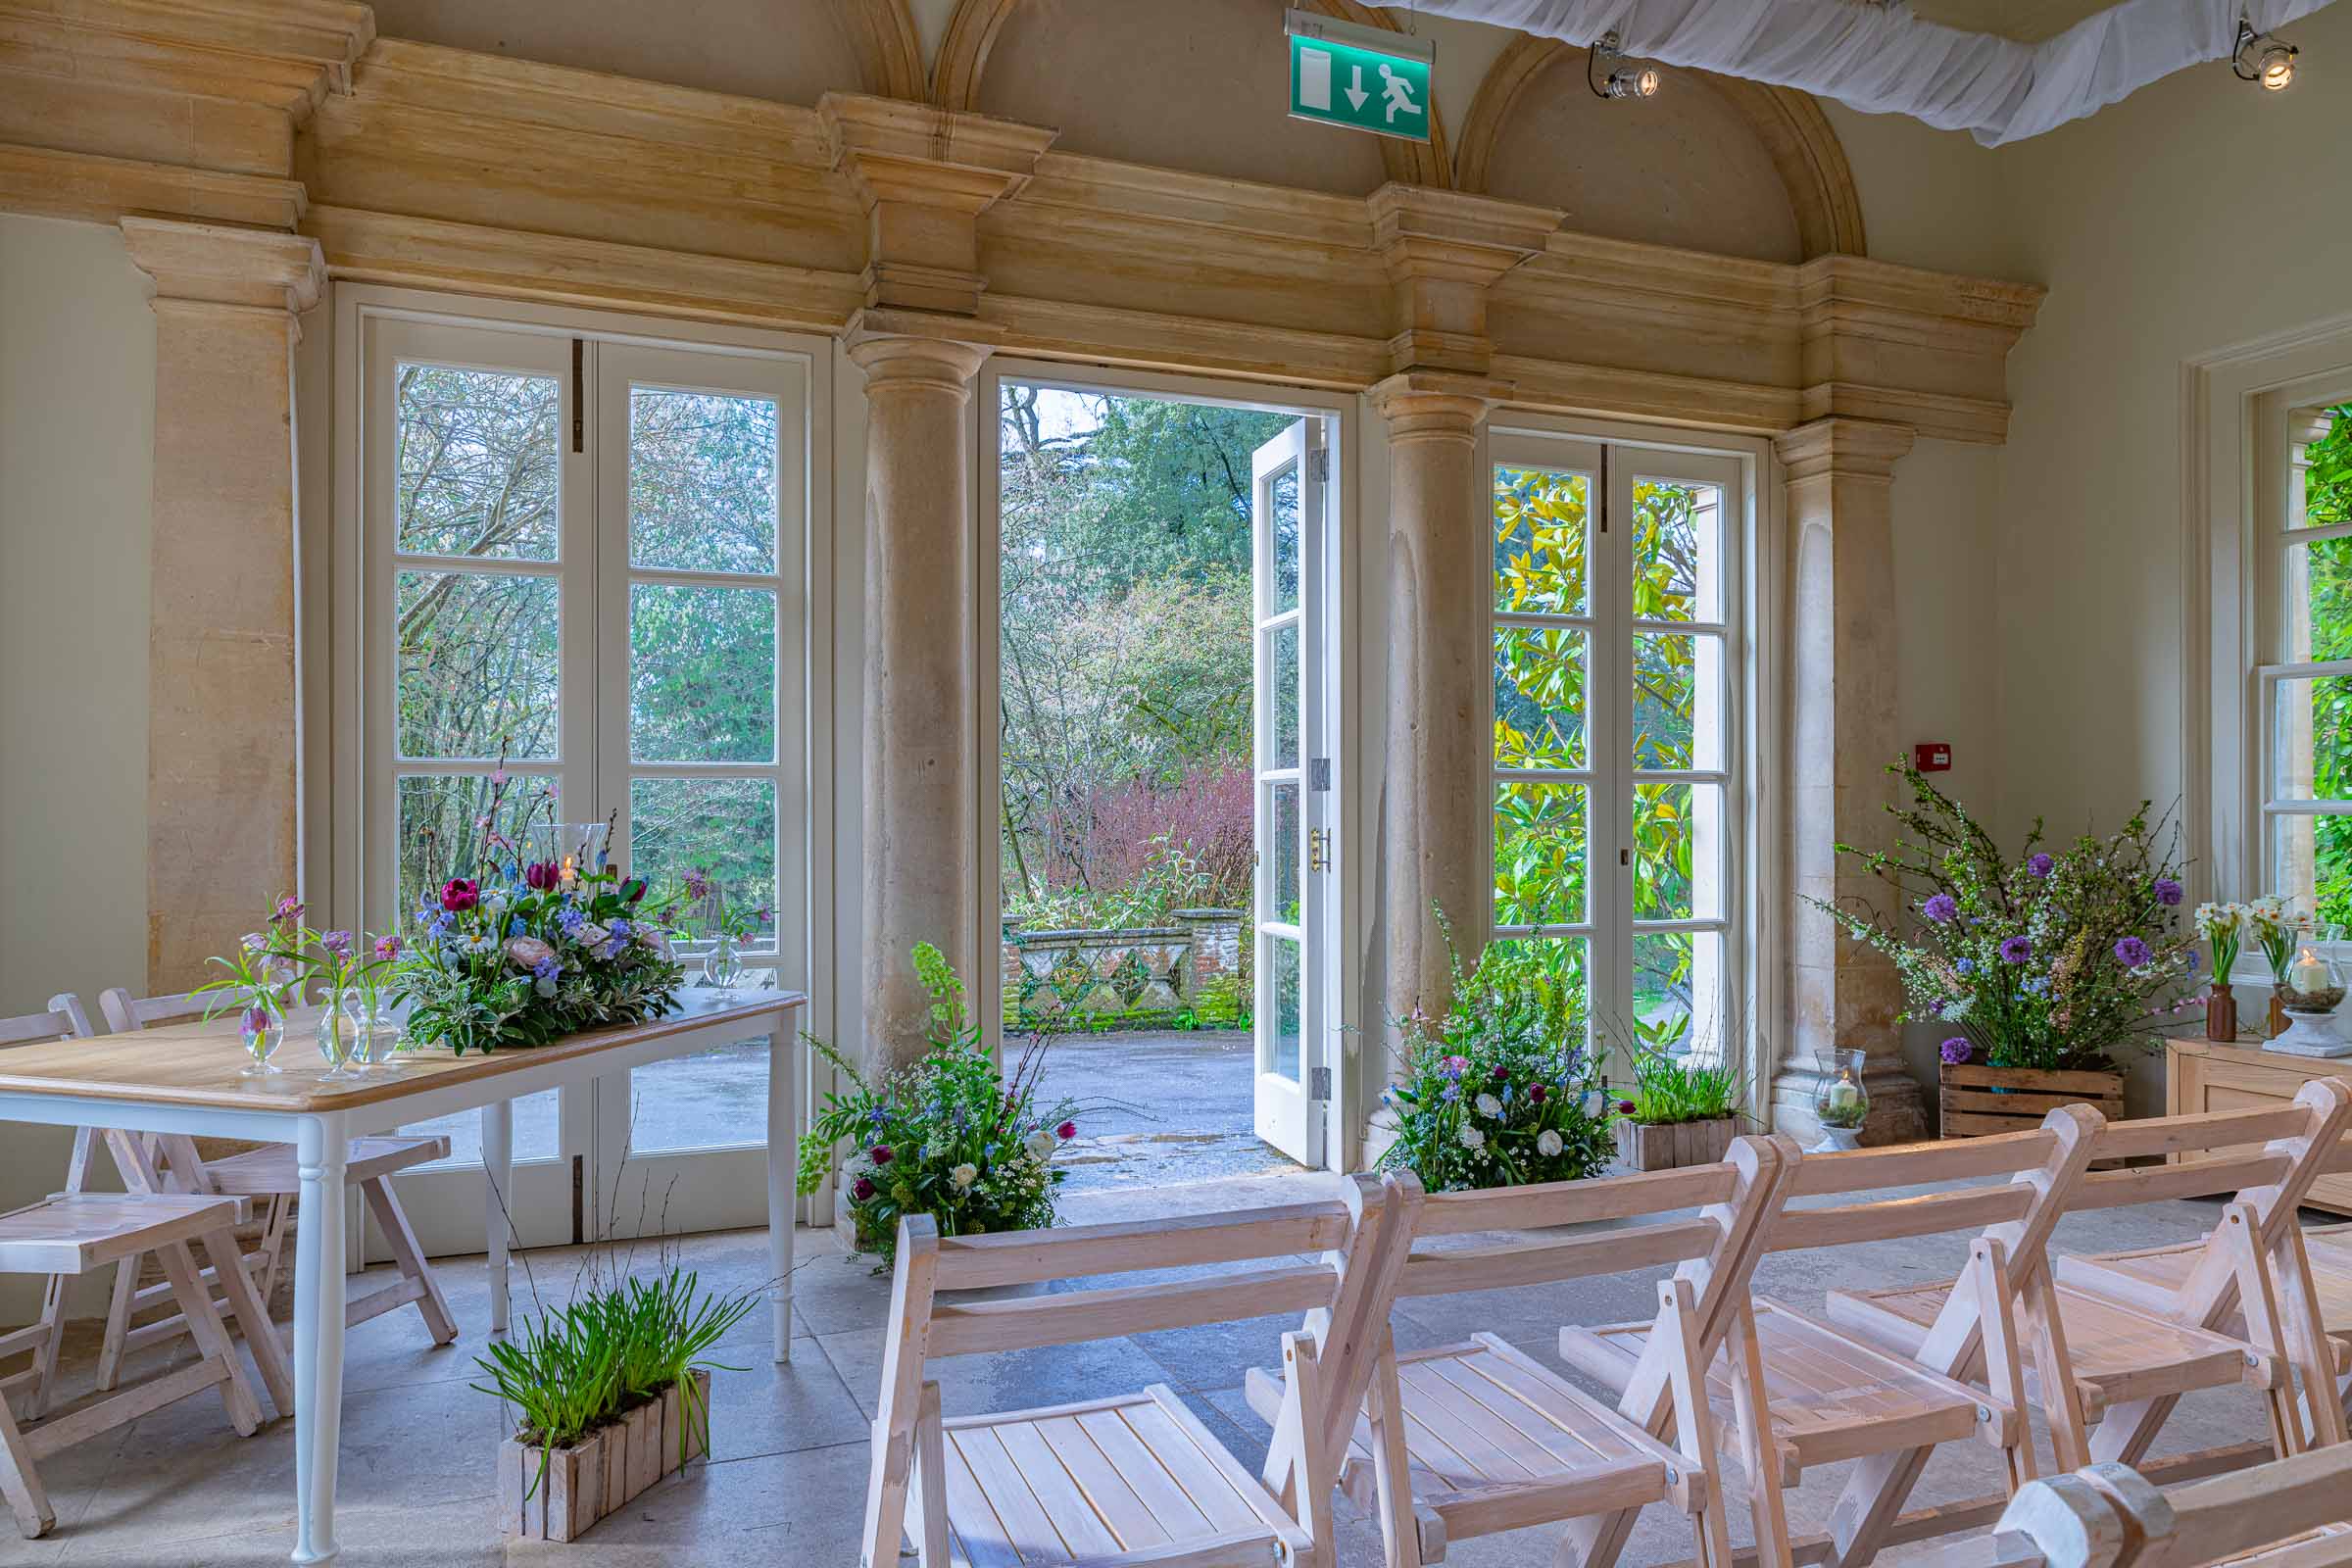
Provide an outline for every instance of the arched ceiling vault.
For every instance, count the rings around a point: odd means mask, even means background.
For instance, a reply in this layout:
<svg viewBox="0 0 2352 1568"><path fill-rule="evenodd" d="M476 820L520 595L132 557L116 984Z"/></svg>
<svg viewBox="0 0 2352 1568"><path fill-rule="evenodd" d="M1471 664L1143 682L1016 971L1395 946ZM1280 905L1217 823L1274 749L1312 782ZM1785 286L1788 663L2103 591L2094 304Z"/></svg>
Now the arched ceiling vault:
<svg viewBox="0 0 2352 1568"><path fill-rule="evenodd" d="M879 95L920 101L928 96L928 83L922 61L918 34L905 0L830 0L837 17L858 55L866 91Z"/></svg>

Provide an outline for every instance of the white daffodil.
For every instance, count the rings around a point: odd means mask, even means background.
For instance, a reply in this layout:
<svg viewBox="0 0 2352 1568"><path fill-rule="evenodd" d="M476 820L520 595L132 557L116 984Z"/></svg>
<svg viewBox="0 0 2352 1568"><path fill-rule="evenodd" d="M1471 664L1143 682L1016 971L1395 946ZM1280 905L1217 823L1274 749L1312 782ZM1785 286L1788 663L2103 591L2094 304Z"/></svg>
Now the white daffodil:
<svg viewBox="0 0 2352 1568"><path fill-rule="evenodd" d="M958 1190L968 1189L977 1179L978 1173L976 1166L967 1162L956 1166L951 1172L951 1180Z"/></svg>
<svg viewBox="0 0 2352 1568"><path fill-rule="evenodd" d="M1475 1104L1479 1113L1490 1118L1499 1118L1502 1108L1499 1101L1491 1094L1482 1093L1476 1098Z"/></svg>
<svg viewBox="0 0 2352 1568"><path fill-rule="evenodd" d="M1537 1147L1539 1153L1546 1157L1557 1156L1562 1152L1564 1141L1556 1130L1546 1129L1538 1134Z"/></svg>
<svg viewBox="0 0 2352 1568"><path fill-rule="evenodd" d="M1472 1125L1464 1125L1458 1134L1461 1145L1472 1151L1482 1150L1486 1142L1486 1136L1483 1131Z"/></svg>

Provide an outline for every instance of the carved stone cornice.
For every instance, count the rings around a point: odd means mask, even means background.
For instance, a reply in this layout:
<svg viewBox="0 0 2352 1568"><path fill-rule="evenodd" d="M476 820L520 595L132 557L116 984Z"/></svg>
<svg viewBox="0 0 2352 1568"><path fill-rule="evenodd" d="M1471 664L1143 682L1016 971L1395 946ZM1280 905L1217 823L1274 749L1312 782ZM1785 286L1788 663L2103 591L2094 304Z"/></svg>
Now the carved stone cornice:
<svg viewBox="0 0 2352 1568"><path fill-rule="evenodd" d="M297 180L216 172L17 145L0 145L0 210L111 223L130 213L170 213L193 219L291 229L302 220L307 204L306 190Z"/></svg>
<svg viewBox="0 0 2352 1568"><path fill-rule="evenodd" d="M827 131L835 171L851 179L868 220L865 305L973 314L986 283L979 265L978 216L1026 182L1055 134L1053 130L894 99L827 93L816 108Z"/></svg>
<svg viewBox="0 0 2352 1568"><path fill-rule="evenodd" d="M1487 336L1487 291L1506 273L1543 251L1565 215L1555 210L1392 182L1375 190L1366 203L1372 221L1373 243L1392 285L1396 328L1390 340L1391 366L1396 371L1418 367L1481 375L1490 368L1494 348Z"/></svg>
<svg viewBox="0 0 2352 1568"><path fill-rule="evenodd" d="M298 316L317 304L326 271L316 240L272 231L131 217L121 220L120 226L130 260L154 281L156 300L238 307Z"/></svg>
<svg viewBox="0 0 2352 1568"><path fill-rule="evenodd" d="M1890 479L1894 464L1912 449L1916 432L1906 425L1832 416L1807 423L1775 438L1774 448L1791 482L1829 476Z"/></svg>

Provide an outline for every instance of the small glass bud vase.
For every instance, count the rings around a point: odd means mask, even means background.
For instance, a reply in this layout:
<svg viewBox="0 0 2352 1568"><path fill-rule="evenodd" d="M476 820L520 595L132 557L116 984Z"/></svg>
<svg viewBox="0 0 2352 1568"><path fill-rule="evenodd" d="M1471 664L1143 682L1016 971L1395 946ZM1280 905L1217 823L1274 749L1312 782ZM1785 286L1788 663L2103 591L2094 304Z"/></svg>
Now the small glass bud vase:
<svg viewBox="0 0 2352 1568"><path fill-rule="evenodd" d="M2305 944L2290 962L2275 996L2289 1021L2287 1028L2266 1047L2271 1051L2299 1055L2328 1057L2352 1054L2352 1040L2345 1040L2335 1025L2334 1014L2345 999L2346 989L2341 968L2315 946Z"/></svg>
<svg viewBox="0 0 2352 1568"><path fill-rule="evenodd" d="M736 938L722 930L715 937L710 948L704 957L703 977L705 985L721 989L734 989L742 983L745 969Z"/></svg>
<svg viewBox="0 0 2352 1568"><path fill-rule="evenodd" d="M353 1038L350 1021L345 1012L342 996L331 988L321 987L318 993L320 1009L316 1028L318 1053L328 1069L322 1076L323 1080L340 1081L356 1076L349 1069Z"/></svg>
<svg viewBox="0 0 2352 1568"><path fill-rule="evenodd" d="M239 1013L239 1039L249 1062L240 1072L246 1076L273 1075L282 1072L270 1061L284 1041L285 1021L282 1004L273 992L262 991L254 994Z"/></svg>
<svg viewBox="0 0 2352 1568"><path fill-rule="evenodd" d="M373 1072L390 1071L398 1065L397 1051L402 1041L403 1029L399 1019L380 998L355 991L351 995L350 1014L353 1032L352 1060L360 1070Z"/></svg>
<svg viewBox="0 0 2352 1568"><path fill-rule="evenodd" d="M1869 1113L1869 1100L1864 1081L1865 1054L1859 1050L1833 1050L1817 1054L1818 1073L1813 1104L1822 1137L1807 1152L1833 1152L1857 1149L1860 1131Z"/></svg>

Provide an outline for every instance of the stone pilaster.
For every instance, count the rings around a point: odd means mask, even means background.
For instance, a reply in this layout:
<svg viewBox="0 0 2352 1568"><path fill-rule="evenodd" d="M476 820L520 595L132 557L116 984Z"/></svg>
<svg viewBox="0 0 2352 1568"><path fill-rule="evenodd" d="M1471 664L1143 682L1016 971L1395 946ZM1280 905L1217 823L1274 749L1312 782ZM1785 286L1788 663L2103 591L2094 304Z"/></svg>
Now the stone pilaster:
<svg viewBox="0 0 2352 1568"><path fill-rule="evenodd" d="M1384 905L1387 924L1385 1006L1389 1017L1443 1010L1449 999L1449 970L1444 939L1432 915L1433 903L1451 920L1465 963L1482 952L1492 919L1492 885L1484 851L1484 824L1490 810L1491 738L1484 717L1484 695L1492 676L1485 632L1491 552L1478 547L1488 527L1480 511L1485 491L1475 470L1476 433L1497 388L1474 377L1416 370L1393 376L1373 388L1373 401L1389 425L1390 506Z"/></svg>
<svg viewBox="0 0 2352 1568"><path fill-rule="evenodd" d="M964 407L986 347L926 332L910 313L865 313L853 327L848 354L864 372L867 399L862 961L866 1064L883 1071L921 1055L930 1014L908 958L915 942L933 942L968 977L974 977L976 682L972 657L972 547L967 515ZM957 323L932 322L943 333Z"/></svg>
<svg viewBox="0 0 2352 1568"><path fill-rule="evenodd" d="M295 469L291 359L301 313L317 303L325 273L316 241L270 230L124 218L120 225L131 259L153 281L157 339L149 634L150 638L147 988L162 993L200 982L206 956L226 951L282 894L299 893L297 728Z"/></svg>
<svg viewBox="0 0 2352 1568"><path fill-rule="evenodd" d="M1886 768L1901 749L1895 700L1895 624L1890 498L1893 464L1913 445L1913 430L1896 424L1834 417L1805 424L1775 441L1787 477L1788 665L1785 788L1789 896L1787 916L1789 1019L1772 1090L1776 1127L1809 1143L1819 1133L1811 1102L1819 1075L1817 1054L1835 1047L1867 1052L1865 1080L1872 1103L1864 1143L1896 1143L1925 1136L1923 1091L1904 1066L1898 1018L1903 998L1893 965L1874 950L1845 936L1807 898L1856 905L1884 901L1884 887L1836 850L1838 843L1876 848L1888 842L1895 789Z"/></svg>

